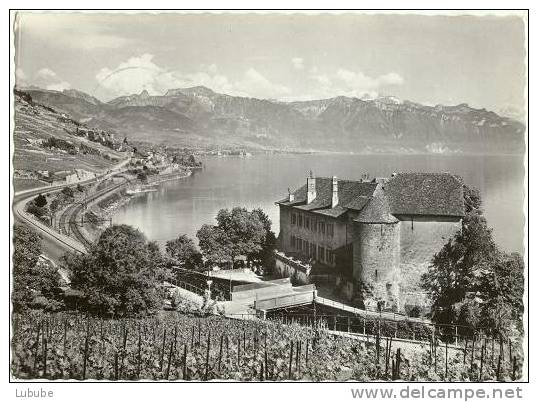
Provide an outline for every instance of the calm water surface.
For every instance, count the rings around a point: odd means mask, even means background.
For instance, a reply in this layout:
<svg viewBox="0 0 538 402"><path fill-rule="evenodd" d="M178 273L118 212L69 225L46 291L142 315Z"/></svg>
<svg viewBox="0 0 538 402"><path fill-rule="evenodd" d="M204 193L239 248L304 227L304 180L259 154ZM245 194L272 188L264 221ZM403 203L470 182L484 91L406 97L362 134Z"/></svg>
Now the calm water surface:
<svg viewBox="0 0 538 402"><path fill-rule="evenodd" d="M203 223L214 223L214 218L219 208L229 208L240 205L248 208L261 207L268 213L273 222L273 229L278 233L278 209L273 202L286 196L288 187L294 189L305 183L310 168L316 176L336 176L340 178L359 179L363 173L368 172L370 176L387 177L395 171L451 172L462 176L466 183L480 189L486 217L500 246L507 251L523 251L524 223L523 205L524 201L524 164L522 156L458 156L398 155L257 155L251 158L204 158L204 169L185 179L163 183L158 187L158 191L135 196L132 201L118 210L113 219L114 223L125 223L139 228L150 239L163 243L184 232L193 238Z"/></svg>

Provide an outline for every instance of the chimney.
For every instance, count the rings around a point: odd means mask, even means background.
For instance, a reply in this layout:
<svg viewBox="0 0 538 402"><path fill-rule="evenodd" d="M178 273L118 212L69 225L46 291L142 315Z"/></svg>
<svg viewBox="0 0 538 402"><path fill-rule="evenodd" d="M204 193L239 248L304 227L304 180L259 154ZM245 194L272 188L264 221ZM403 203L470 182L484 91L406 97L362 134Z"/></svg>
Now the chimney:
<svg viewBox="0 0 538 402"><path fill-rule="evenodd" d="M314 176L313 178L313 174L310 170L310 175L307 179L307 204L310 204L316 197L316 180Z"/></svg>
<svg viewBox="0 0 538 402"><path fill-rule="evenodd" d="M289 202L293 202L294 200L294 195L291 191L289 187L288 188L288 200Z"/></svg>
<svg viewBox="0 0 538 402"><path fill-rule="evenodd" d="M339 203L338 194L338 181L336 176L333 176L332 181L332 197L331 208L334 208Z"/></svg>

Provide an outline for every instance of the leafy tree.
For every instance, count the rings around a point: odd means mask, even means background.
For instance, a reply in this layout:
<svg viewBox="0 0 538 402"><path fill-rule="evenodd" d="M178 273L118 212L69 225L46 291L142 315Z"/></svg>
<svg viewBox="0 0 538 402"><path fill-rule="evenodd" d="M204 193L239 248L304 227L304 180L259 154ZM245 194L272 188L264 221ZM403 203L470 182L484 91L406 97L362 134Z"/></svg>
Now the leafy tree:
<svg viewBox="0 0 538 402"><path fill-rule="evenodd" d="M67 186L63 188L61 192L66 196L70 198L74 198L74 192L72 188Z"/></svg>
<svg viewBox="0 0 538 402"><path fill-rule="evenodd" d="M202 265L202 255L198 250L193 240L185 235L180 235L176 239L168 241L166 244L166 252L169 257L174 263L182 268L189 269L199 269Z"/></svg>
<svg viewBox="0 0 538 402"><path fill-rule="evenodd" d="M453 236L433 258L430 268L422 277L422 286L428 293L432 301L432 319L439 323L457 324L473 326L486 326L502 333L507 329L507 322L518 321L517 327L521 328L520 322L523 309L523 261L518 254L507 255L499 251L493 239L491 230L487 225L486 219L482 216L480 195L477 191L464 186L464 195L466 214L462 221L462 231Z"/></svg>
<svg viewBox="0 0 538 402"><path fill-rule="evenodd" d="M60 205L60 203L59 199L55 198L50 202L49 207L50 211L54 213L55 212L59 209Z"/></svg>
<svg viewBox="0 0 538 402"><path fill-rule="evenodd" d="M254 259L259 260L264 266L269 267L274 265L274 251L276 247L276 238L275 234L272 230L272 223L269 217L261 208L253 209L253 214L257 214L262 224L265 231L265 236L262 242L262 247L260 251L254 255Z"/></svg>
<svg viewBox="0 0 538 402"><path fill-rule="evenodd" d="M142 171L137 174L137 179L143 182L147 182L147 174L144 172Z"/></svg>
<svg viewBox="0 0 538 402"><path fill-rule="evenodd" d="M40 194L33 200L35 205L40 208L45 206L47 205L47 201L46 197L41 194Z"/></svg>
<svg viewBox="0 0 538 402"><path fill-rule="evenodd" d="M259 255L263 248L263 244L266 238L267 232L259 212L253 211L248 211L246 208L236 207L231 210L227 209L221 209L216 216L217 226L204 225L197 234L201 250L207 259L214 262L223 260L235 262L235 258L241 255L245 255L249 260Z"/></svg>
<svg viewBox="0 0 538 402"><path fill-rule="evenodd" d="M83 292L83 307L93 314L108 316L112 315L121 316L144 315L152 312L160 306L162 296L159 284L163 274L160 264L162 260L158 247L153 243L148 243L146 239L141 232L127 225L115 225L108 228L102 233L97 242L92 245L87 254L81 255L75 255L71 254L66 257L65 263L72 273L72 287Z"/></svg>
<svg viewBox="0 0 538 402"><path fill-rule="evenodd" d="M26 211L31 214L39 218L48 215L50 209L46 206L38 207L34 201L34 199L27 204Z"/></svg>
<svg viewBox="0 0 538 402"><path fill-rule="evenodd" d="M15 225L13 233L13 243L14 247L13 258L13 282L12 301L14 311L18 312L33 308L43 308L47 310L56 310L62 307L61 298L61 278L55 267L44 261L40 261L41 247L41 239L39 235L25 225Z"/></svg>
<svg viewBox="0 0 538 402"><path fill-rule="evenodd" d="M204 257L211 262L233 261L233 255L231 242L226 232L219 227L206 224L204 224L196 235L199 240L199 245Z"/></svg>
<svg viewBox="0 0 538 402"><path fill-rule="evenodd" d="M523 321L524 305L523 301L524 291L524 264L523 259L520 254L516 253L508 254L500 252L496 259L487 267L485 267L480 278L479 293L482 299L484 300L481 311L481 325L494 329L498 333L509 335L513 329L523 332Z"/></svg>

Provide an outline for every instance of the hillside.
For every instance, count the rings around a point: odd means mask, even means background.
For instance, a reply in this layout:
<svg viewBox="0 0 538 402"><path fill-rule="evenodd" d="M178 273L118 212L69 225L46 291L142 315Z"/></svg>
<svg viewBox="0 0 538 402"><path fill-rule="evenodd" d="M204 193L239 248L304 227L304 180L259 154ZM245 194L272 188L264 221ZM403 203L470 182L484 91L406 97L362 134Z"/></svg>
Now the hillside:
<svg viewBox="0 0 538 402"><path fill-rule="evenodd" d="M69 113L76 118L102 128L112 129L133 139L190 145L208 145L297 150L323 150L365 153L380 152L415 153L523 153L525 126L516 120L482 109L474 109L465 104L454 106L426 106L392 97L367 100L345 97L289 103L219 94L206 87L169 89L164 95L152 96L146 92L117 98L105 103L79 91L69 90L61 92L32 89L28 91L37 101Z"/></svg>
<svg viewBox="0 0 538 402"><path fill-rule="evenodd" d="M52 108L38 103L25 93L15 93L15 106L13 139L14 143L13 164L15 174L16 190L45 184L37 179L36 171L60 172L78 169L90 172L98 172L108 169L126 155L111 148L110 142L114 135L106 133L94 131L71 117ZM64 100L73 98L61 94Z"/></svg>

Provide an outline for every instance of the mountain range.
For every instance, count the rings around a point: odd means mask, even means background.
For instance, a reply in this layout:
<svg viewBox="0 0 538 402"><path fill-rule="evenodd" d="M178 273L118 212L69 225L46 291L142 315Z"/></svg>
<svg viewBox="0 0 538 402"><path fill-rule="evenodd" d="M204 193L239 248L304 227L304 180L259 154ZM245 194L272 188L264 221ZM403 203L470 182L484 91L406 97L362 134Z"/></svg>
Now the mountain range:
<svg viewBox="0 0 538 402"><path fill-rule="evenodd" d="M499 116L495 112L470 107L466 104L428 106L392 97L384 97L368 100L342 96L327 99L289 102L234 96L218 93L206 87L199 86L188 88L170 89L163 95L151 95L146 91L104 102L86 93L73 89L58 91L30 88L24 89L35 101L69 114L73 118L97 127L114 131L131 139L189 146L239 147L253 149L273 149L295 151L323 151L369 153L382 152L405 153L523 153L525 148L525 125L513 118Z"/></svg>

